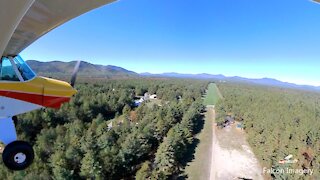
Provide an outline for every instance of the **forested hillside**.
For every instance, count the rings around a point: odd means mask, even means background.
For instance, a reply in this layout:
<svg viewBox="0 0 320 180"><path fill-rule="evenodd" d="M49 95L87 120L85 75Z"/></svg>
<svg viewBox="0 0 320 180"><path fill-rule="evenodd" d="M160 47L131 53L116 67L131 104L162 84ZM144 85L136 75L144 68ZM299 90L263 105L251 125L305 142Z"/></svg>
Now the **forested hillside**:
<svg viewBox="0 0 320 180"><path fill-rule="evenodd" d="M78 76L81 78L81 77L90 78L119 78L136 77L139 75L138 74L132 71L130 71L120 67L108 65L109 66L97 65L93 64L83 61L82 60L79 70ZM65 78L69 79L73 71L76 61L69 62L55 61L47 62L43 62L32 60L27 61L27 62L32 69L39 75L43 76L59 78Z"/></svg>
<svg viewBox="0 0 320 180"><path fill-rule="evenodd" d="M295 174L297 173L271 174L276 179L320 179L320 93L316 93L304 91L274 88L263 86L253 86L240 84L220 83L218 86L224 98L217 103L216 110L221 122L227 113L235 116L237 121L243 121L245 131L247 132L248 140L256 155L259 159L263 167L279 169L282 168L305 169L314 169L314 176ZM294 159L298 159L298 163L288 164L279 164L279 161L292 153Z"/></svg>
<svg viewBox="0 0 320 180"><path fill-rule="evenodd" d="M81 83L76 87L79 91L69 104L65 104L60 110L47 109L36 111L19 116L17 127L20 139L30 141L33 145L36 155L35 160L31 167L24 171L18 172L9 171L0 161L0 179L49 179L91 179L144 179L148 178L155 179L166 179L178 176L183 171L185 156L194 139L195 128L201 119L201 113L204 109L201 98L207 87L208 83L200 81L178 80L137 79L133 80L101 81ZM145 92L156 93L158 100L156 105L146 101L138 107L133 107L133 100L136 95L144 95Z"/></svg>

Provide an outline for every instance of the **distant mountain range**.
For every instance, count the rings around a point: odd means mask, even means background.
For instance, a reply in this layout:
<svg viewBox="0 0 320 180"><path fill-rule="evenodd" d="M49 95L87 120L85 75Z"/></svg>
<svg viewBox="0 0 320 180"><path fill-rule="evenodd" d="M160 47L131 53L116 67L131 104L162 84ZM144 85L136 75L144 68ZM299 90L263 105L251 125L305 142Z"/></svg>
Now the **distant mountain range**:
<svg viewBox="0 0 320 180"><path fill-rule="evenodd" d="M119 78L134 77L139 76L138 74L132 71L130 71L120 67L108 65L108 66L99 65L95 65L84 61L82 61L80 67L78 75L79 77L94 78ZM28 63L28 64L37 74L45 76L58 77L62 76L65 77L71 76L73 70L76 63L76 61L68 62L55 61L47 62L42 62L34 60L30 60L26 62Z"/></svg>
<svg viewBox="0 0 320 180"><path fill-rule="evenodd" d="M101 65L97 65L82 61L79 71L78 77L91 78L127 78L150 77L180 78L191 79L209 79L221 81L241 82L246 83L251 83L261 85L273 86L285 88L290 88L307 90L316 91L320 91L320 86L301 85L285 82L270 78L254 79L247 78L235 76L231 77L228 77L220 74L216 75L208 74L192 74L168 73L159 74L143 73L139 74L137 73L120 67L108 65L106 66ZM69 78L73 71L76 61L68 62L55 61L47 62L42 62L34 60L30 60L26 62L37 74L50 77L65 77Z"/></svg>
<svg viewBox="0 0 320 180"><path fill-rule="evenodd" d="M224 81L234 82L251 83L261 85L273 86L285 88L290 88L315 91L320 91L320 86L302 85L298 85L293 83L283 82L275 79L269 78L253 79L236 76L230 77L225 76L220 74L216 75L208 74L204 73L200 74L181 74L172 72L172 73L155 74L147 73L142 73L139 75L150 77L166 77L181 78L202 79L210 79Z"/></svg>

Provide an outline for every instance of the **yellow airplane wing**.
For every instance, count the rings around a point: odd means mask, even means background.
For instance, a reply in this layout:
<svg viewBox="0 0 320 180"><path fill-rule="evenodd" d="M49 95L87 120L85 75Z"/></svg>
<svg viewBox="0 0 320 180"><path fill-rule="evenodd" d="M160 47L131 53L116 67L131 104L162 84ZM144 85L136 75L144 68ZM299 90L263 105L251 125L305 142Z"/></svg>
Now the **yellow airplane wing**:
<svg viewBox="0 0 320 180"><path fill-rule="evenodd" d="M86 12L112 2L116 0L0 0L0 56L16 55L35 41L42 36L60 25Z"/></svg>

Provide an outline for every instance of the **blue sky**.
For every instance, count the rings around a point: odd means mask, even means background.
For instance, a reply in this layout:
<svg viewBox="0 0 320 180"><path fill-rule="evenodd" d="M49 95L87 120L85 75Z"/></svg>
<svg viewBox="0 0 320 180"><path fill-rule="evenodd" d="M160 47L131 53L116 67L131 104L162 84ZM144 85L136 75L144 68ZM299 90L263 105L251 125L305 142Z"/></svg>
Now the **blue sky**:
<svg viewBox="0 0 320 180"><path fill-rule="evenodd" d="M320 85L320 4L313 3L308 0L253 0L122 0L112 4L99 8L70 21L47 34L23 51L21 54L24 59L34 59L43 61L60 60L64 61L83 60L96 64L109 64L123 67L138 72L146 72L159 73L166 72L223 74L229 76L240 76L252 78L268 77L299 84Z"/></svg>

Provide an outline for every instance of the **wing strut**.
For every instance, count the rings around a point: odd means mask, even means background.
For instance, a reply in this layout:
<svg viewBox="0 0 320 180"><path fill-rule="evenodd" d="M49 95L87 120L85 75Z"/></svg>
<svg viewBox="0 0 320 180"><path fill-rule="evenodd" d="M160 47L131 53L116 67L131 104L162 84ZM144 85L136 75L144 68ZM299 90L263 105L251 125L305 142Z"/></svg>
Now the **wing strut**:
<svg viewBox="0 0 320 180"><path fill-rule="evenodd" d="M17 140L17 136L14 122L11 117L10 118L0 119L0 141L4 143L6 145L12 142Z"/></svg>

